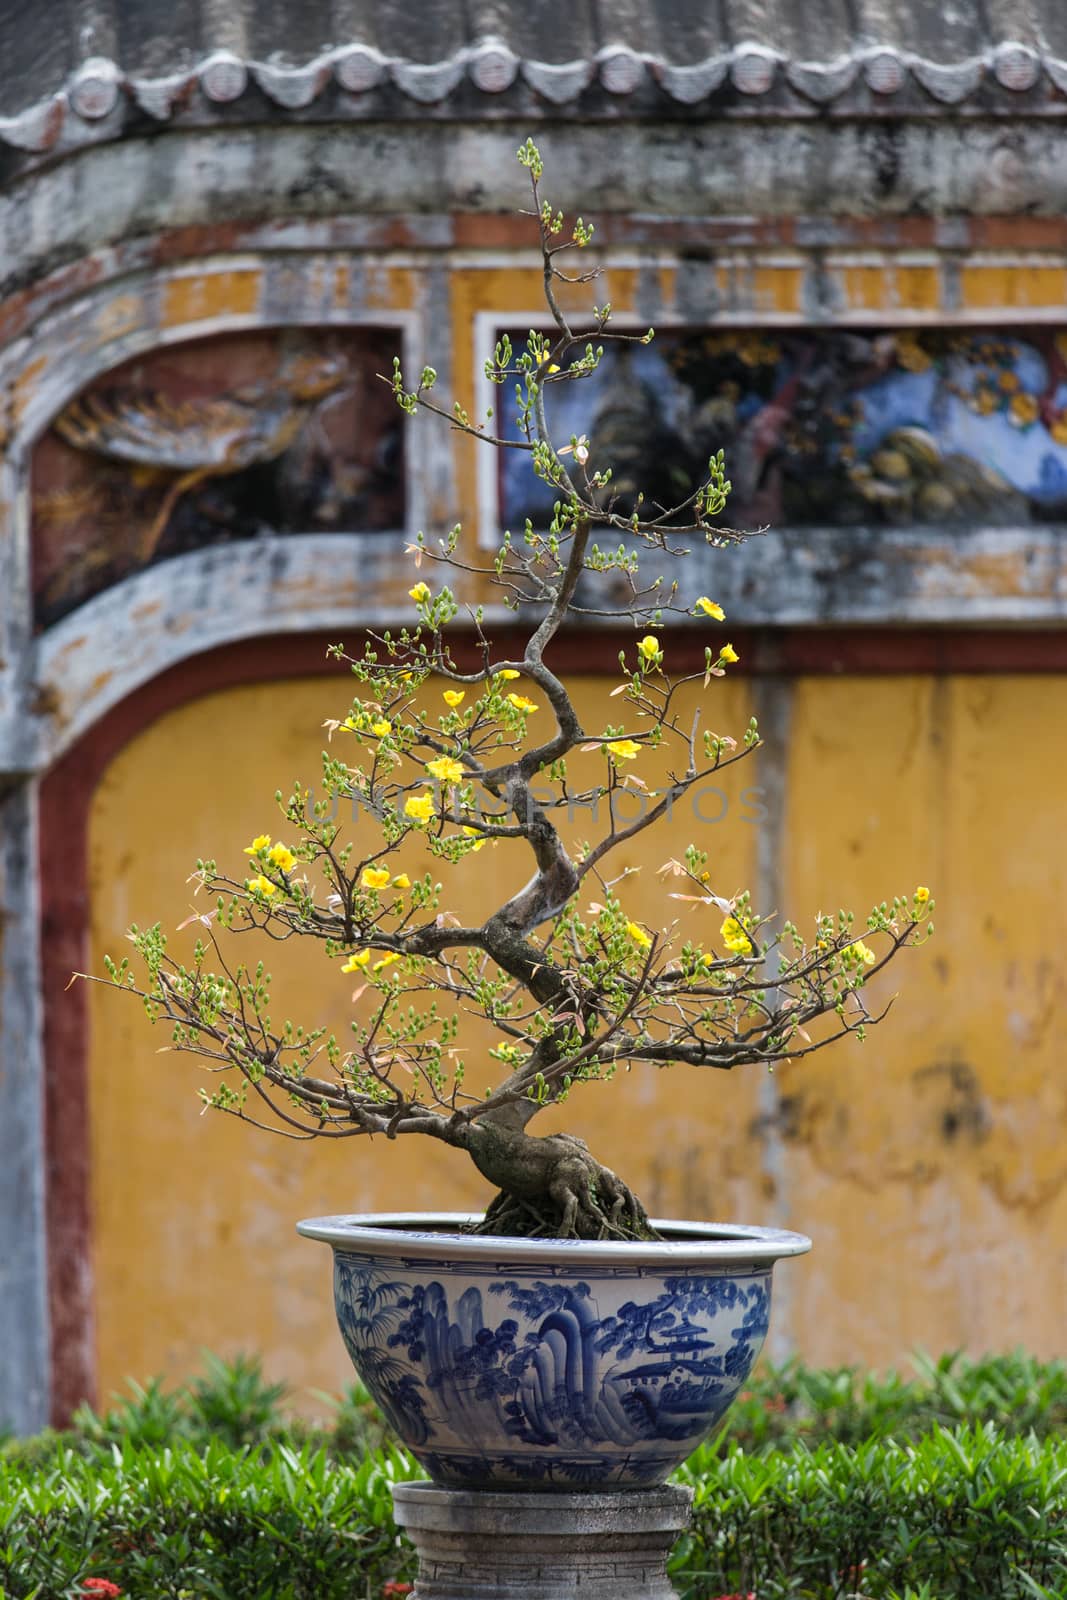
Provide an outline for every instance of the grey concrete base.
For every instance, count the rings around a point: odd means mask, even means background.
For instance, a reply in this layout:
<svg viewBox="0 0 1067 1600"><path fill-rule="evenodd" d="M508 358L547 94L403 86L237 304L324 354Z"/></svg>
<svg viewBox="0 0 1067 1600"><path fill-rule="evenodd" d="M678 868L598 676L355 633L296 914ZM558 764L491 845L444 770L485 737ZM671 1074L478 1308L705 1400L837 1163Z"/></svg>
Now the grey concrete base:
<svg viewBox="0 0 1067 1600"><path fill-rule="evenodd" d="M419 1552L419 1574L412 1600L600 1600L676 1600L665 1569L671 1547L690 1519L691 1491L675 1488L580 1494L486 1492L449 1489L426 1483L406 1483L393 1487L395 1516Z"/></svg>

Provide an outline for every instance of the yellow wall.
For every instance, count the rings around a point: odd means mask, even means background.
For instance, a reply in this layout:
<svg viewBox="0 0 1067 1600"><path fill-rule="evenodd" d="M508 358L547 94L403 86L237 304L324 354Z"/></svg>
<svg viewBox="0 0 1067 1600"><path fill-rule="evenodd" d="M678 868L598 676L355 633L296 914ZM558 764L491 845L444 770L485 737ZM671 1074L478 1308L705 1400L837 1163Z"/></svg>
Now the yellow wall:
<svg viewBox="0 0 1067 1600"><path fill-rule="evenodd" d="M936 889L935 940L874 988L883 1002L899 991L897 1010L854 1057L828 1054L784 1069L781 1089L797 1096L798 1139L788 1155L790 1204L797 1224L817 1237L819 1255L791 1276L798 1346L814 1360L898 1361L909 1348L990 1350L1020 1344L1046 1356L1062 1353L1067 1304L1067 1094L1058 1024L1067 1000L1062 924L1067 882L1064 846L1066 680L1053 677L808 680L798 685L790 754L785 899L792 906L869 903L896 885L919 878Z"/></svg>
<svg viewBox="0 0 1067 1600"><path fill-rule="evenodd" d="M1067 998L1061 931L1067 885L1062 844L1063 758L1057 735L1067 713L1067 686L1061 678L912 678L802 680L795 685L782 807L760 827L782 832L781 905L798 919L844 902L862 912L875 898L927 881L938 896L935 943L903 958L871 999L902 998L881 1030L775 1075L647 1071L583 1092L566 1119L661 1212L796 1225L816 1237L816 1254L781 1270L777 1333L810 1360L900 1364L911 1347L994 1349L1020 1342L1046 1356L1060 1350L1067 1303L1062 1250L1067 1233L1067 1101L1056 1022ZM329 1311L327 1252L294 1237L298 1216L369 1208L478 1208L488 1195L466 1160L427 1141L292 1145L200 1111L195 1091L203 1076L194 1059L155 1053L164 1042L135 1007L98 988L92 997L91 1130L100 1379L105 1394L127 1375L190 1370L201 1348L262 1350L272 1371L300 1386L337 1389L347 1371ZM91 843L94 966L119 947L129 919L176 925L192 906L186 875L199 853L239 861L242 843L273 823L273 791L317 770L321 720L347 706L347 682L336 678L232 690L191 704L157 722L115 760L95 799ZM754 762L729 779L733 813L700 834L725 893L754 878L758 828L740 821L739 790L763 777ZM343 1022L350 983L314 949L287 946L288 994L305 1022ZM644 866L625 893L633 913L656 924L677 911L654 872L692 830L657 831L618 865ZM469 859L449 906L484 906L488 873L500 887L519 883L527 868L502 848ZM740 731L751 708L752 684L718 685L715 724ZM605 684L585 680L578 691L587 727L603 725ZM781 1097L769 1141L759 1125ZM234 777L219 777L222 751Z"/></svg>

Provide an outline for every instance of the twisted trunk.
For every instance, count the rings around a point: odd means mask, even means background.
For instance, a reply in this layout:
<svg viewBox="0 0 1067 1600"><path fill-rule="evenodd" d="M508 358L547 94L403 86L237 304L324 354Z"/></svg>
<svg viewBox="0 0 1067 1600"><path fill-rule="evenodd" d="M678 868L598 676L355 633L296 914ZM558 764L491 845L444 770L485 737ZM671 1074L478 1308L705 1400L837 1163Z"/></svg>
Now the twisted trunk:
<svg viewBox="0 0 1067 1600"><path fill-rule="evenodd" d="M520 1131L490 1122L477 1122L469 1126L465 1146L478 1169L499 1191L475 1231L499 1236L548 1237L604 1240L645 1240L658 1238L639 1200L613 1172L595 1160L582 1140L566 1133L534 1138Z"/></svg>

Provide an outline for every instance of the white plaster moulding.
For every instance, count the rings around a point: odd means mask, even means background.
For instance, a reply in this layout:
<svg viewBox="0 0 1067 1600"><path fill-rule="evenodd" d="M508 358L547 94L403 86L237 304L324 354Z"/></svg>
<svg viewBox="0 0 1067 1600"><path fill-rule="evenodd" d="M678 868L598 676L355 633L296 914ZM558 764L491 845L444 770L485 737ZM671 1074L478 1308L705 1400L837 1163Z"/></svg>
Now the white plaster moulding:
<svg viewBox="0 0 1067 1600"><path fill-rule="evenodd" d="M409 537L399 530L374 533L274 536L203 548L151 566L89 600L38 638L31 652L32 682L56 713L38 718L38 732L30 757L34 769L45 770L104 715L154 677L196 655L224 645L259 637L298 633L328 633L347 643L364 628L398 628L411 622L411 607L402 587L408 564L402 550ZM514 625L514 616L502 606L486 606L484 616L489 626ZM381 598L389 583L395 584L398 597L394 604ZM339 673L338 692L343 697L347 680ZM324 657L323 676L333 670Z"/></svg>
<svg viewBox="0 0 1067 1600"><path fill-rule="evenodd" d="M14 381L27 360L54 356L53 381L37 384L20 416L19 449L28 452L67 402L104 373L152 349L235 333L278 328L278 317L262 310L242 314L228 313L190 323L161 324L148 321L108 341L79 343L78 329L93 328L98 307L125 293L158 289L161 284L210 273L269 268L276 256L266 253L226 257L208 257L161 272L143 272L114 279L52 309L40 324L5 348L0 346L0 382ZM327 307L313 301L287 306L284 326L342 330L364 327L395 327L398 332L401 358L405 368L415 369L422 363L424 342L417 309ZM302 271L310 279L321 264L352 259L344 252L311 252L301 260ZM378 257L379 263L391 266L415 265L414 256Z"/></svg>
<svg viewBox="0 0 1067 1600"><path fill-rule="evenodd" d="M884 44L870 44L828 60L794 60L758 41L746 41L696 62L675 62L608 42L594 57L555 62L518 57L504 38L487 35L435 62L386 56L369 44L354 40L295 66L244 58L226 50L212 51L190 69L154 75L128 74L111 58L93 57L82 63L59 90L0 120L0 141L32 153L89 142L94 125L117 131L125 96L158 120L167 120L198 96L207 106L237 101L252 82L282 110L304 110L322 96L333 81L350 96L359 96L389 80L416 104L442 103L467 79L485 95L501 94L520 76L553 107L573 103L595 79L617 100L638 92L650 74L678 104L694 104L719 90L728 75L746 102L768 95L782 75L792 89L817 106L829 105L846 94L860 75L875 94L887 101L914 82L945 107L960 107L986 80L1009 94L1032 91L1044 71L1057 88L1067 91L1067 61L1048 51L1038 52L1027 41L1004 40L982 52L958 61L933 60Z"/></svg>
<svg viewBox="0 0 1067 1600"><path fill-rule="evenodd" d="M843 56L834 61L825 63L803 62L788 62L785 67L785 76L792 87L817 104L828 104L839 97L852 85L861 70L861 62L854 56Z"/></svg>
<svg viewBox="0 0 1067 1600"><path fill-rule="evenodd" d="M399 533L275 536L197 550L146 569L83 605L36 640L31 657L32 680L55 713L39 718L35 742L20 752L20 770L44 770L113 707L161 672L219 646L268 634L329 633L346 642L365 628L397 628L410 621L410 605L401 597L394 604L381 599L386 582L393 582L402 597L404 572ZM1067 530L1027 527L951 531L911 529L858 530L861 538L875 535L868 554L845 585L836 582L843 540L853 529L780 530L751 539L742 554L695 548L686 559L693 590L710 581L737 625L986 624L1029 626L1062 622L1067 616ZM996 589L996 567L1014 572L1023 553L1027 561L1026 591ZM488 628L514 625L515 617L501 606L484 608ZM11 753L0 748L0 766Z"/></svg>

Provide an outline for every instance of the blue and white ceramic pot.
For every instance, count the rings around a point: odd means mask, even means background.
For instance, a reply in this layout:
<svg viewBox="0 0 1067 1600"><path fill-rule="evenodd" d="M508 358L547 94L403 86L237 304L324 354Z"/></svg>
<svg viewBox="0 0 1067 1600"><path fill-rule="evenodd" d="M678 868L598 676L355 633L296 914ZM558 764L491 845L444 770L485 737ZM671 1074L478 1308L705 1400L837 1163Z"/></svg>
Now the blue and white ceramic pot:
<svg viewBox="0 0 1067 1600"><path fill-rule="evenodd" d="M626 1243L483 1237L461 1231L473 1218L456 1214L327 1216L299 1223L299 1233L333 1246L336 1312L344 1342L359 1375L403 1442L437 1483L468 1488L524 1487L565 1491L645 1487L662 1483L720 1420L748 1376L767 1334L774 1262L810 1250L810 1240L798 1234L755 1227L657 1221L663 1243Z"/></svg>

